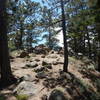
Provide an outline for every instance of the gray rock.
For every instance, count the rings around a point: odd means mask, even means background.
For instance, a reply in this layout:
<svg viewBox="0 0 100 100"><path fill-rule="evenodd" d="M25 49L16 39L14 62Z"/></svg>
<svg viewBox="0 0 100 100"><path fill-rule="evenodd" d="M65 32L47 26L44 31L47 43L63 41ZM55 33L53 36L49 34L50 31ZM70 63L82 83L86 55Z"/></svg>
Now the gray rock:
<svg viewBox="0 0 100 100"><path fill-rule="evenodd" d="M52 69L52 64L50 63L45 62L47 61L43 61L42 63L42 67L43 66L49 69Z"/></svg>
<svg viewBox="0 0 100 100"><path fill-rule="evenodd" d="M43 61L42 63L42 67L43 66L51 65L51 63L46 62L48 61Z"/></svg>
<svg viewBox="0 0 100 100"><path fill-rule="evenodd" d="M36 78L42 79L47 77L47 75L43 70L42 72L38 72L36 76Z"/></svg>
<svg viewBox="0 0 100 100"><path fill-rule="evenodd" d="M40 90L37 85L32 82L22 81L24 82L22 82L14 89L13 93L19 95L25 95L29 96L36 95L39 91Z"/></svg>
<svg viewBox="0 0 100 100"><path fill-rule="evenodd" d="M39 67L41 68L36 68L33 70L37 73L43 71L47 71L45 67Z"/></svg>
<svg viewBox="0 0 100 100"><path fill-rule="evenodd" d="M72 80L72 78L70 74L64 72L62 73L60 72L62 78L64 78L68 80Z"/></svg>
<svg viewBox="0 0 100 100"><path fill-rule="evenodd" d="M65 97L64 93L59 90L56 89L52 91L50 95L48 100L69 100Z"/></svg>
<svg viewBox="0 0 100 100"><path fill-rule="evenodd" d="M54 54L55 52L56 51L52 50L48 53L50 54Z"/></svg>
<svg viewBox="0 0 100 100"><path fill-rule="evenodd" d="M51 69L52 69L52 65L47 65L46 68Z"/></svg>
<svg viewBox="0 0 100 100"><path fill-rule="evenodd" d="M45 58L42 63L45 62L47 63L41 66L49 65L52 65L55 61L56 63L57 59L47 58Z"/></svg>
<svg viewBox="0 0 100 100"><path fill-rule="evenodd" d="M38 66L37 62L32 62L31 65L33 67L37 67Z"/></svg>
<svg viewBox="0 0 100 100"><path fill-rule="evenodd" d="M29 62L31 63L27 63L26 66L32 68L34 68L38 66L37 62Z"/></svg>
<svg viewBox="0 0 100 100"><path fill-rule="evenodd" d="M52 65L56 65L63 64L63 62L57 61L56 61L52 63L54 64Z"/></svg>
<svg viewBox="0 0 100 100"><path fill-rule="evenodd" d="M27 74L28 75L24 75L22 78L23 81L27 81L31 82L35 80L34 79L31 75Z"/></svg>
<svg viewBox="0 0 100 100"><path fill-rule="evenodd" d="M41 60L39 59L35 59L36 62L39 62Z"/></svg>
<svg viewBox="0 0 100 100"><path fill-rule="evenodd" d="M46 57L48 58L53 58L54 59L60 57L56 54L51 54Z"/></svg>
<svg viewBox="0 0 100 100"><path fill-rule="evenodd" d="M92 64L90 65L88 65L88 69L91 70L95 70L95 66Z"/></svg>
<svg viewBox="0 0 100 100"><path fill-rule="evenodd" d="M82 53L78 53L78 55L77 53L78 59L82 59L83 58L83 54Z"/></svg>

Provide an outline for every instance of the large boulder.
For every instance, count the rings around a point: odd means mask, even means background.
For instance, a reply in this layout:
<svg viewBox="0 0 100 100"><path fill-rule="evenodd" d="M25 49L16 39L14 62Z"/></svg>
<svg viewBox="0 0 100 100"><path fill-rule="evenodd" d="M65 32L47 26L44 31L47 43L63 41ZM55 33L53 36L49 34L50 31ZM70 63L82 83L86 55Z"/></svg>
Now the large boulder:
<svg viewBox="0 0 100 100"><path fill-rule="evenodd" d="M33 83L35 82L22 81L24 82L22 82L14 89L13 93L17 95L25 95L30 96L35 95L42 89L38 88L40 87L35 84Z"/></svg>
<svg viewBox="0 0 100 100"><path fill-rule="evenodd" d="M64 94L64 93L59 90L56 89L52 91L50 95L48 100L68 100Z"/></svg>

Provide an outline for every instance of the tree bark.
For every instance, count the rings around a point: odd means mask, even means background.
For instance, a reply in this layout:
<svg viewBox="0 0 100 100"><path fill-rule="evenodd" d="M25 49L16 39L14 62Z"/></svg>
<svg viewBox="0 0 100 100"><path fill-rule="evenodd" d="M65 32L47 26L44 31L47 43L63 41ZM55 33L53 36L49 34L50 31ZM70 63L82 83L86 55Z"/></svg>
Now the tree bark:
<svg viewBox="0 0 100 100"><path fill-rule="evenodd" d="M77 55L77 50L78 52L77 47L77 41L76 37L72 38L74 39L74 46L75 58Z"/></svg>
<svg viewBox="0 0 100 100"><path fill-rule="evenodd" d="M100 9L100 0L98 0L97 3L96 8L98 12L97 14L96 21L96 29L98 33L98 44L97 57L98 67L97 65L99 73L100 71L100 15L98 10Z"/></svg>
<svg viewBox="0 0 100 100"><path fill-rule="evenodd" d="M89 33L87 31L87 35L88 45L88 55L91 60L91 46Z"/></svg>
<svg viewBox="0 0 100 100"><path fill-rule="evenodd" d="M1 76L1 80L4 82L6 82L2 84L5 84L6 83L6 84L11 81L13 80L11 80L13 77L11 70L10 62L9 58L8 47L7 32L7 28L6 13L6 1L8 0L0 0L0 64Z"/></svg>
<svg viewBox="0 0 100 100"><path fill-rule="evenodd" d="M68 71L68 49L67 38L66 33L67 35L66 30L66 22L65 17L64 4L63 0L61 0L61 4L62 16L62 25L63 35L64 49L64 60L63 71L66 72Z"/></svg>

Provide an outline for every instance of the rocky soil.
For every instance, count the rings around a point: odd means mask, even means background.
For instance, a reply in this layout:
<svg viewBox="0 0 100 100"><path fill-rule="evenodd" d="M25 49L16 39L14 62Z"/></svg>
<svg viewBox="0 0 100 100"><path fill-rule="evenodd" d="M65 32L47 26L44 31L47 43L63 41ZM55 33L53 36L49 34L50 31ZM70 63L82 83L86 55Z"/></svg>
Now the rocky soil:
<svg viewBox="0 0 100 100"><path fill-rule="evenodd" d="M12 85L5 89L0 90L0 100L100 100L100 73L96 72L92 63L85 63L90 61L88 60L86 60L86 62L74 59L73 57L69 57L69 71L68 73L64 73L62 70L63 66L63 54L58 54L58 53L54 51L51 51L47 54L40 54L32 53L28 54L24 52L23 55L21 52L20 56L17 52L13 52L11 56L12 56L11 63L13 73L18 80L18 81L16 84Z"/></svg>

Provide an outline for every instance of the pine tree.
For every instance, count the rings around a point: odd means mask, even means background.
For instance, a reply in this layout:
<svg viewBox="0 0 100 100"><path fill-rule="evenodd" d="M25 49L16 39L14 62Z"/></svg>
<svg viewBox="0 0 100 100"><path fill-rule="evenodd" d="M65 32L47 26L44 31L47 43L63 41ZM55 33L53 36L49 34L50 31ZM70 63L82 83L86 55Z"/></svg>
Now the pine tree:
<svg viewBox="0 0 100 100"><path fill-rule="evenodd" d="M8 0L0 0L0 65L1 75L1 79L0 86L3 86L1 84L5 85L13 83L15 80L16 82L16 80L12 74L11 69L9 57L8 48L7 32L7 27L6 12L6 1Z"/></svg>

